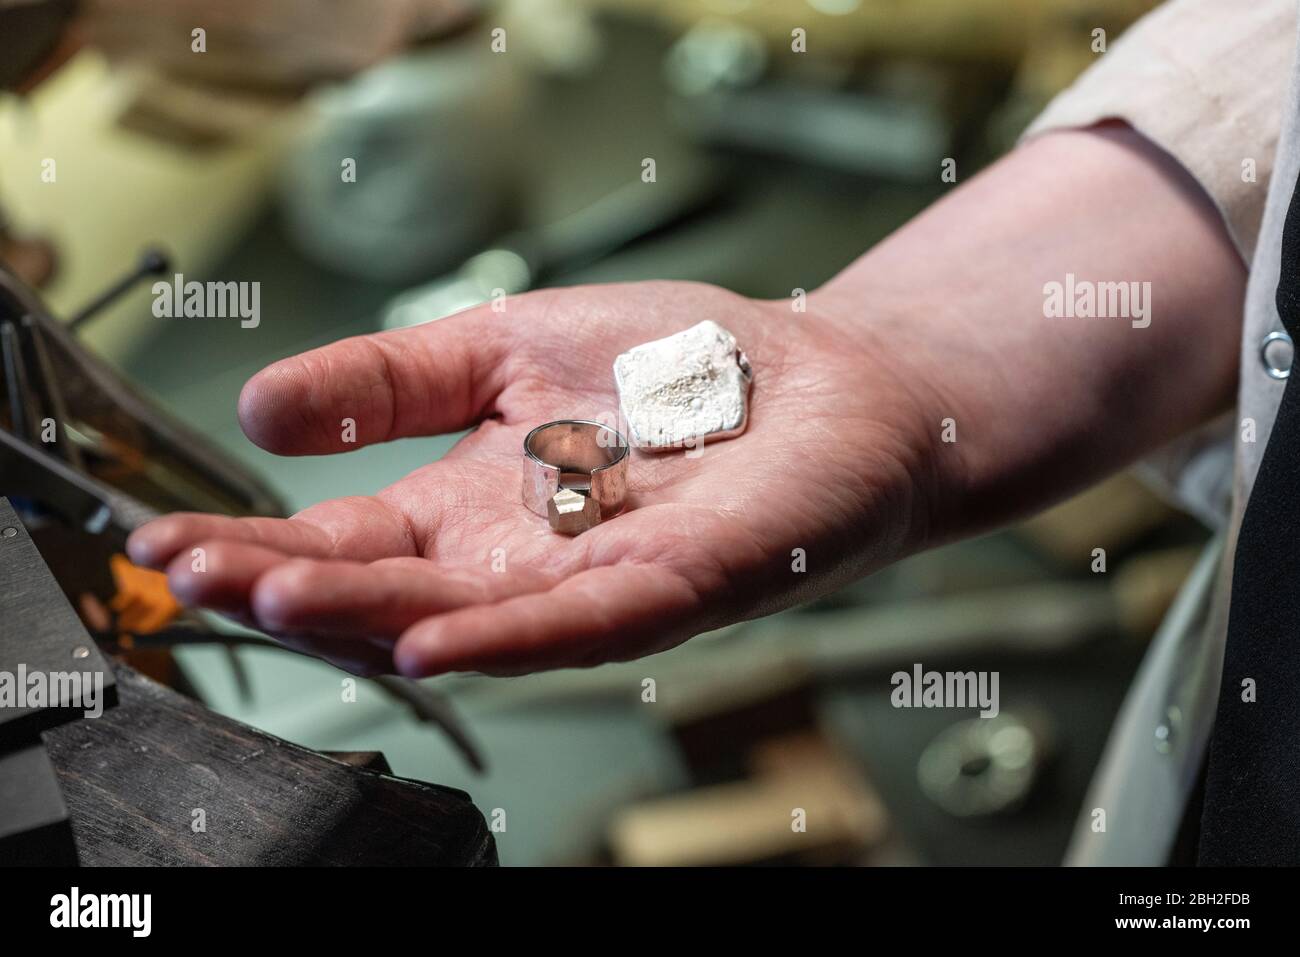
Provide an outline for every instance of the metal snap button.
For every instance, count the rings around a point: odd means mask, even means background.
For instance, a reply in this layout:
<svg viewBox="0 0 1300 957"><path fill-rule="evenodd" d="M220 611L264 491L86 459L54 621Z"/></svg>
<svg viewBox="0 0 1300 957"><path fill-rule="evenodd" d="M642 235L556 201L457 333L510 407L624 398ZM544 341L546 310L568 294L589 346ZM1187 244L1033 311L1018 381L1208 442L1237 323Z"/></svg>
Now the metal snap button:
<svg viewBox="0 0 1300 957"><path fill-rule="evenodd" d="M1289 377L1293 363L1294 349L1292 338L1285 332L1275 331L1265 336L1261 342L1260 351L1261 360L1268 375L1275 379L1282 380Z"/></svg>
<svg viewBox="0 0 1300 957"><path fill-rule="evenodd" d="M1167 754L1172 751L1182 724L1182 711L1177 705L1169 705L1166 710L1165 719L1155 728L1155 748L1158 753Z"/></svg>

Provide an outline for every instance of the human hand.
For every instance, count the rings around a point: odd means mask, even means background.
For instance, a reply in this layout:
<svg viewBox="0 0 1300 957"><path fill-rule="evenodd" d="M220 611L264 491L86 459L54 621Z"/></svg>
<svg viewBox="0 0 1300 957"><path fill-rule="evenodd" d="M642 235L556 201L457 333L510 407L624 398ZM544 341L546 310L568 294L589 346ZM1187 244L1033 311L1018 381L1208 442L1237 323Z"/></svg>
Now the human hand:
<svg viewBox="0 0 1300 957"><path fill-rule="evenodd" d="M868 326L811 298L807 312L795 312L789 302L759 302L699 283L644 283L545 291L507 300L504 313L482 307L412 329L351 338L274 364L248 381L239 400L240 423L256 445L283 455L336 453L398 438L475 428L442 459L420 468L376 495L321 502L286 520L183 513L163 517L135 531L127 546L134 561L167 572L172 590L184 601L221 611L350 671L423 676L457 669L506 674L635 658L669 648L695 634L817 596L897 556L912 541L925 468L922 435L931 416L900 382L898 364ZM680 331L708 317L734 332L755 370L748 430L737 438L705 445L695 453L630 453L628 510L574 539L559 536L520 503L521 447L528 430L551 419L586 418L618 424L612 359L634 345ZM344 442L343 419L355 420L356 442ZM803 549L807 570L796 570L795 549ZM202 571L191 559L195 548L203 549Z"/></svg>

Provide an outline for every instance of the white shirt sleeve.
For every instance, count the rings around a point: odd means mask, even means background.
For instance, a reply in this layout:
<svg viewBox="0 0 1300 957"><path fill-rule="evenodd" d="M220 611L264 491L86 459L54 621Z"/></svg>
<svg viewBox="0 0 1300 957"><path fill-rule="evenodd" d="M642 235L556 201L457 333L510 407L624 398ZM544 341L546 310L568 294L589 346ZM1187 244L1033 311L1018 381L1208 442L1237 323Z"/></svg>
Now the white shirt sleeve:
<svg viewBox="0 0 1300 957"><path fill-rule="evenodd" d="M1057 129L1089 126L1108 119L1122 120L1173 156L1191 173L1217 205L1245 262L1252 261L1280 131L1295 39L1296 0L1169 0L1133 25L1068 89L1056 97L1023 134L1024 139Z"/></svg>
<svg viewBox="0 0 1300 957"><path fill-rule="evenodd" d="M1218 208L1233 242L1248 267L1254 259L1282 126L1296 40L1296 0L1170 0L1126 30L1072 86L1057 96L1021 136L1026 139L1059 129L1087 127L1106 120L1122 120L1173 157L1195 178ZM1216 529L1226 525L1232 508L1236 416L1229 414L1177 440L1139 464L1136 472L1162 495Z"/></svg>

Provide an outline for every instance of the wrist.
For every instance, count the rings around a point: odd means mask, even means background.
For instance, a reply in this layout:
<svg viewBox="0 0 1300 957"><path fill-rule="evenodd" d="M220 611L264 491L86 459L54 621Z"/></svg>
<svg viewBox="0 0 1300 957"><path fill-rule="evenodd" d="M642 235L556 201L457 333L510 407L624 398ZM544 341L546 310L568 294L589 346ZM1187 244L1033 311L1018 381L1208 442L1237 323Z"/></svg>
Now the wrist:
<svg viewBox="0 0 1300 957"><path fill-rule="evenodd" d="M866 572L954 537L955 531L943 505L957 494L963 472L960 443L944 441L965 419L949 380L937 366L940 354L926 338L917 295L911 295L909 303L883 285L865 309L857 296L826 287L809 296L808 312L839 379L837 394L843 411L834 428L839 442L853 461L852 480L860 482L865 526L856 529L858 547L866 550L860 556Z"/></svg>

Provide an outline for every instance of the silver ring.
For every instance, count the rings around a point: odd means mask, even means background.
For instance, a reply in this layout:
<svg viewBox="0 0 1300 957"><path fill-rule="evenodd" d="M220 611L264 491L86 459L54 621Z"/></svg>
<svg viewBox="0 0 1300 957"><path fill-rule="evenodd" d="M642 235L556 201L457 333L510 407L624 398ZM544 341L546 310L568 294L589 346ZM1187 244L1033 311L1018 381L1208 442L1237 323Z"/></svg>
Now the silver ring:
<svg viewBox="0 0 1300 957"><path fill-rule="evenodd" d="M522 498L525 505L536 514L547 517L553 529L564 534L578 534L615 515L624 508L627 486L628 442L618 431L600 423L587 420L557 420L534 428L524 440Z"/></svg>

